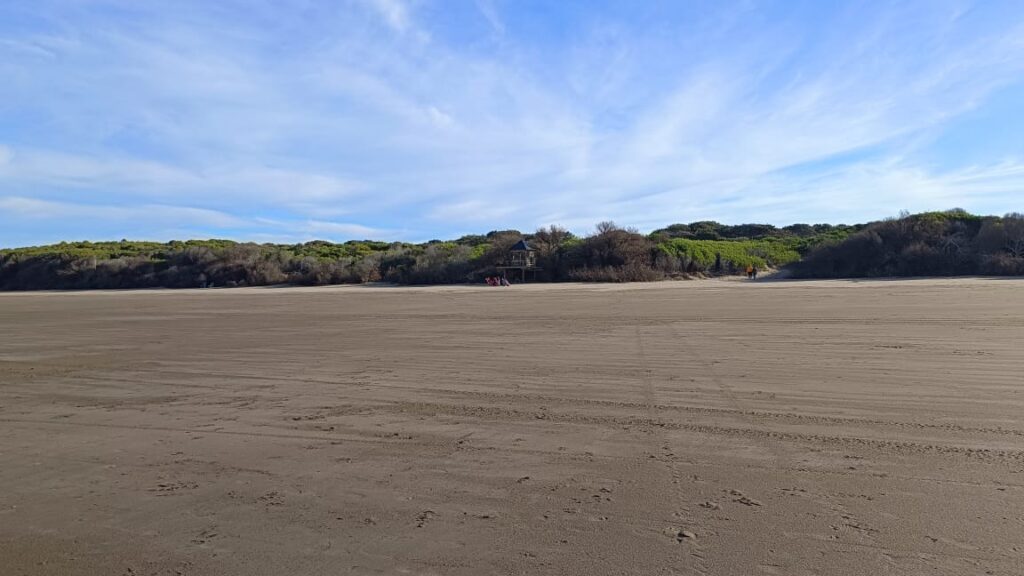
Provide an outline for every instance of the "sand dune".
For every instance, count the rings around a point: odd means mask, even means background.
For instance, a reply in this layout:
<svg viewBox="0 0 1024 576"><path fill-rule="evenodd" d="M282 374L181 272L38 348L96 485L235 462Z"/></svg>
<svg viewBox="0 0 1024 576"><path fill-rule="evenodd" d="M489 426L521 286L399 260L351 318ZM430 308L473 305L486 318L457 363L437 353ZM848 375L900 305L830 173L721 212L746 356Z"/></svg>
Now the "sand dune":
<svg viewBox="0 0 1024 576"><path fill-rule="evenodd" d="M366 287L0 294L0 573L19 575L547 574L1024 575L1024 280L954 279L950 280L770 282L705 281L632 285L392 288Z"/></svg>

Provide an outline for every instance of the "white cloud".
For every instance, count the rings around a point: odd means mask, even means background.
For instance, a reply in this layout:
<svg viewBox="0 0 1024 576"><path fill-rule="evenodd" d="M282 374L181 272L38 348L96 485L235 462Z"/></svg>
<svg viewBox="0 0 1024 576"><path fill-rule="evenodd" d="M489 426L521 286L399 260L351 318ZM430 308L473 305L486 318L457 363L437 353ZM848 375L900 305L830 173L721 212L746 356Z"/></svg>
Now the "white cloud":
<svg viewBox="0 0 1024 576"><path fill-rule="evenodd" d="M841 165L825 170L794 173L785 172L758 179L754 185L741 186L732 191L739 200L737 207L754 220L784 224L803 219L802 214L809 212L823 215L823 219L835 222L842 221L847 223L896 215L899 210L911 207L915 210L942 210L958 207L982 214L997 214L1016 204L1024 187L1024 159L964 167L952 170L939 170L900 160L881 159ZM724 208L710 204L703 209L717 212L714 216L721 217Z"/></svg>
<svg viewBox="0 0 1024 576"><path fill-rule="evenodd" d="M327 221L307 220L299 226L300 230L307 234L317 237L324 235L335 237L340 236L348 238L371 239L382 239L387 238L393 235L394 231L379 229L351 223L343 223Z"/></svg>
<svg viewBox="0 0 1024 576"><path fill-rule="evenodd" d="M500 228L502 220L507 218L522 207L513 196L502 201L492 202L471 200L452 203L442 203L430 210L428 217L435 220L447 221L466 222L485 226L489 225L493 228Z"/></svg>
<svg viewBox="0 0 1024 576"><path fill-rule="evenodd" d="M454 122L452 117L434 106L430 106L427 111L433 122L440 127L444 127L451 126Z"/></svg>
<svg viewBox="0 0 1024 576"><path fill-rule="evenodd" d="M411 26L408 6L401 0L367 0L370 6L376 10L388 25L398 32L406 32Z"/></svg>
<svg viewBox="0 0 1024 576"><path fill-rule="evenodd" d="M234 215L252 235L265 225L267 234L389 235L399 230L428 237L445 228L531 226L559 221L583 231L606 217L638 227L713 216L721 219L816 218L923 207L949 202L986 206L1014 200L1005 190L1017 177L1014 165L934 168L914 157L949 120L975 108L1024 73L1024 28L1009 22L977 34L958 23L971 15L955 7L893 8L817 22L818 35L801 34L798 21L765 26L757 10L724 5L696 22L666 20L653 27L605 17L594 7L559 42L534 43L488 0L479 0L457 37L449 43L430 15L457 8L392 0L356 0L352 5L310 4L306 10L281 10L264 3L230 21L202 2L172 12L156 4L130 5L131 27L81 3L50 2L54 29L2 38L0 70L13 81L5 104L15 118L43 118L52 136L5 134L0 153L0 194L86 204L186 206ZM835 171L790 172L792 168L870 149L871 162L839 160Z"/></svg>
<svg viewBox="0 0 1024 576"><path fill-rule="evenodd" d="M55 57L54 52L37 43L20 41L8 39L0 39L0 49L3 49L36 57L41 57L51 59Z"/></svg>
<svg viewBox="0 0 1024 576"><path fill-rule="evenodd" d="M220 237L294 243L320 239L339 241L354 239L397 239L403 231L369 227L360 224L309 219L303 220L292 220L258 217L241 217L219 211L195 207L158 204L129 204L121 205L76 203L15 196L0 196L0 229L6 224L30 225L79 230L84 222L98 229L109 230L112 237L127 237L159 240L182 239L189 235L201 237Z"/></svg>
<svg viewBox="0 0 1024 576"><path fill-rule="evenodd" d="M298 209L342 200L364 186L352 179L306 171L277 169L256 165L224 165L207 168L190 168L120 156L88 156L21 148L14 153L0 146L0 185L6 183L21 187L47 186L63 189L93 190L100 189L108 193L119 192L135 198L159 198L210 201L214 195L219 203L240 202L246 210L257 207L288 206Z"/></svg>
<svg viewBox="0 0 1024 576"><path fill-rule="evenodd" d="M505 27L498 12L497 8L492 0L476 0L475 4L480 13L496 34L500 36L505 34Z"/></svg>
<svg viewBox="0 0 1024 576"><path fill-rule="evenodd" d="M153 204L133 206L93 205L50 201L24 197L9 196L0 198L0 209L6 217L56 222L71 220L86 220L131 223L134 227L143 224L156 224L161 225L172 222L216 228L227 228L239 226L243 223L243 219L221 212L200 208Z"/></svg>
<svg viewBox="0 0 1024 576"><path fill-rule="evenodd" d="M16 154L8 153L8 161L0 163L0 177L2 181L20 184L37 184L93 188L102 186L125 187L176 187L199 184L198 178L185 170L158 162L128 158L101 158L43 150L19 149Z"/></svg>

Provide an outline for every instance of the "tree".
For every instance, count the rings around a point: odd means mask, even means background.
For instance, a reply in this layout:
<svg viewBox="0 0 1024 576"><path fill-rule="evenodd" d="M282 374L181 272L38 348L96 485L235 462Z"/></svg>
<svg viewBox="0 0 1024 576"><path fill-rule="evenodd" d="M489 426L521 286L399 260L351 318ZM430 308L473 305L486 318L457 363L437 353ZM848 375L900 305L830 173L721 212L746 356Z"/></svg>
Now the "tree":
<svg viewBox="0 0 1024 576"><path fill-rule="evenodd" d="M992 253L1005 252L1016 258L1024 257L1024 214L1018 213L1008 213L1002 219L991 218L984 221L978 234L978 244L983 252Z"/></svg>
<svg viewBox="0 0 1024 576"><path fill-rule="evenodd" d="M536 250L538 267L542 268L542 274L549 279L556 279L563 276L563 259L565 243L575 238L573 234L567 230L556 225L552 225L547 228L541 228L536 231L530 243L532 247Z"/></svg>
<svg viewBox="0 0 1024 576"><path fill-rule="evenodd" d="M1016 258L1024 257L1024 214L1020 213L1007 213L1003 219L1004 235L1004 249Z"/></svg>
<svg viewBox="0 0 1024 576"><path fill-rule="evenodd" d="M556 225L552 225L547 228L541 228L536 231L531 242L532 246L537 252L538 259L549 259L554 257L560 250L563 244L574 237L572 233L567 230Z"/></svg>
<svg viewBox="0 0 1024 576"><path fill-rule="evenodd" d="M652 232L652 237L656 236L663 236L668 238L691 237L693 234L689 225L685 224L677 223L668 226L662 229L659 229Z"/></svg>
<svg viewBox="0 0 1024 576"><path fill-rule="evenodd" d="M713 221L697 221L699 222L694 222L689 225L695 239L702 240L717 240L721 238L720 232L723 227L720 223Z"/></svg>

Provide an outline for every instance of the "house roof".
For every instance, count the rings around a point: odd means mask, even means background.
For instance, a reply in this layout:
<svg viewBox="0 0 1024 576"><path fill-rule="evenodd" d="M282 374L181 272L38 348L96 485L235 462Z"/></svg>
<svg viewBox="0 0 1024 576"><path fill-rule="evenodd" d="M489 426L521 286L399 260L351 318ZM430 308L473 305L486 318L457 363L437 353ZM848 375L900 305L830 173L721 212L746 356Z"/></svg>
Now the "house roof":
<svg viewBox="0 0 1024 576"><path fill-rule="evenodd" d="M511 251L528 251L533 249L527 244L527 242L523 238L510 248Z"/></svg>

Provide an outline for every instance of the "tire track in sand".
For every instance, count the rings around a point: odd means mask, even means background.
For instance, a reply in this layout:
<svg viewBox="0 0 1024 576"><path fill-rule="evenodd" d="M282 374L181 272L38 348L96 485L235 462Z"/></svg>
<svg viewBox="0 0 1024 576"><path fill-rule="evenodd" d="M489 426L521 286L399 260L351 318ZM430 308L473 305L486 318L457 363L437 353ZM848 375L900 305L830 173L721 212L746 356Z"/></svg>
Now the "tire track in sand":
<svg viewBox="0 0 1024 576"><path fill-rule="evenodd" d="M674 537L680 545L690 546L689 554L695 561L694 568L698 574L705 575L710 574L707 562L707 550L700 538L705 537L706 532L693 514L689 506L689 502L682 490L684 474L680 469L669 439L663 428L654 428L661 456L658 460L664 464L670 474L670 484L667 488L669 499L673 504L672 519L665 519L672 527L667 529L668 537ZM640 364L639 372L643 387L648 417L654 419L654 408L657 404L657 394L650 369L648 369L648 357L642 334L640 320L636 319L634 328L637 353ZM680 527L679 522L686 525ZM695 533L695 528L700 534Z"/></svg>
<svg viewBox="0 0 1024 576"><path fill-rule="evenodd" d="M1024 430L998 427L976 427L947 423L914 422L854 417L842 417L824 416L791 412L778 412L737 408L722 408L650 402L636 402L526 393L515 393L428 387L412 385L374 383L362 379L349 382L334 380L255 375L251 374L200 372L177 370L140 370L139 372L160 375L213 376L242 380L350 386L362 388L389 389L432 394L441 394L457 397L472 397L497 400L529 401L570 405L583 405L614 408L627 408L665 412L678 412L711 415L729 415L797 424L809 424L863 426L871 427L880 426L912 430L936 430L959 433L970 433L1024 437ZM129 384L139 384L138 379L76 374L74 378L95 381L123 382ZM175 382L162 384L173 386L195 387L207 389L220 389L224 387L213 385L199 385Z"/></svg>

